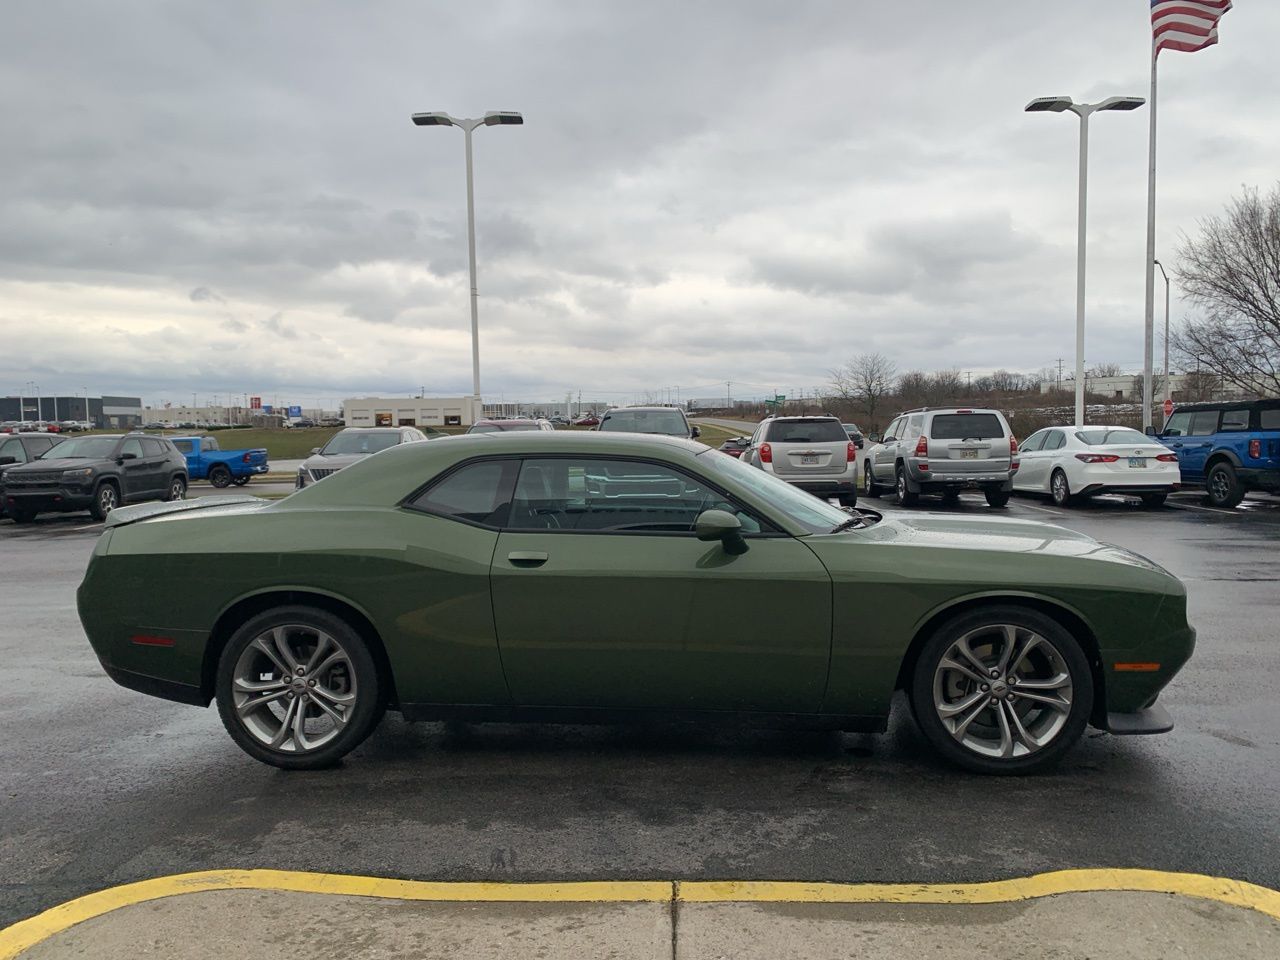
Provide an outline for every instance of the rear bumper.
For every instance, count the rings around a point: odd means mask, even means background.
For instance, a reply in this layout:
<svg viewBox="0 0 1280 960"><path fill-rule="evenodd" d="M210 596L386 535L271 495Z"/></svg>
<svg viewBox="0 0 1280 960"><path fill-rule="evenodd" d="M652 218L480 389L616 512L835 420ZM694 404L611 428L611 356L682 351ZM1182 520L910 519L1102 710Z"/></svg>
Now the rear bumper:
<svg viewBox="0 0 1280 960"><path fill-rule="evenodd" d="M817 494L833 494L848 495L856 492L856 484L852 479L832 480L792 480L786 477L780 477L800 489Z"/></svg>
<svg viewBox="0 0 1280 960"><path fill-rule="evenodd" d="M1011 491L1013 471L1007 466L1000 469L983 470L957 469L946 461L911 458L906 461L908 483L919 492L966 489L991 488ZM928 469L923 469L922 464L928 463Z"/></svg>
<svg viewBox="0 0 1280 960"><path fill-rule="evenodd" d="M1280 470L1260 468L1239 468L1236 472L1239 479L1246 488L1251 490L1280 491Z"/></svg>
<svg viewBox="0 0 1280 960"><path fill-rule="evenodd" d="M1181 487L1181 483L1137 483L1133 484L1111 483L1093 483L1084 487L1078 492L1083 495L1090 495L1104 493L1112 493L1136 495L1155 493L1166 494L1178 491Z"/></svg>
<svg viewBox="0 0 1280 960"><path fill-rule="evenodd" d="M1116 736L1161 734L1171 731L1174 726L1173 718L1164 707L1158 704L1152 704L1141 710L1130 713L1109 712L1106 716L1106 730Z"/></svg>

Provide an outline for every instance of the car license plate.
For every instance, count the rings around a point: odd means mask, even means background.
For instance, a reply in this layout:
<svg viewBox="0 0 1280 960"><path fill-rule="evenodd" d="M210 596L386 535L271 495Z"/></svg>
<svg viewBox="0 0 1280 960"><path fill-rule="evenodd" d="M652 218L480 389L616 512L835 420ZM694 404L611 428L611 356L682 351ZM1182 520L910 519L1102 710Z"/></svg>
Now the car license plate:
<svg viewBox="0 0 1280 960"><path fill-rule="evenodd" d="M977 449L965 449L960 451L960 455L961 459L977 459L978 453Z"/></svg>
<svg viewBox="0 0 1280 960"><path fill-rule="evenodd" d="M1146 464L1146 459L1141 457L1130 457L1128 460L1130 468L1145 468Z"/></svg>
<svg viewBox="0 0 1280 960"><path fill-rule="evenodd" d="M801 458L801 465L816 465L819 461L818 455L803 455Z"/></svg>

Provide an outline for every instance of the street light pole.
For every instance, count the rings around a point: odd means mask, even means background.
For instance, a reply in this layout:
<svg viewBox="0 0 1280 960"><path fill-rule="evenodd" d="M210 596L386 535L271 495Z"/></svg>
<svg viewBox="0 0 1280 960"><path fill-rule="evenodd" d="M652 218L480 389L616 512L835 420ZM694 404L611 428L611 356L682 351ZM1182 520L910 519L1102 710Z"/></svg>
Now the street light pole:
<svg viewBox="0 0 1280 960"><path fill-rule="evenodd" d="M464 131L466 176L468 253L469 259L470 301L474 403L479 407L481 400L478 330L478 295L475 234L472 134L478 126L511 125L523 125L523 119L520 113L512 111L489 111L481 118L470 119L453 117L443 112L416 113L412 115L413 124L421 126L458 126Z"/></svg>
<svg viewBox="0 0 1280 960"><path fill-rule="evenodd" d="M1165 303L1163 374L1164 381L1163 392L1163 400L1168 402L1171 398L1170 371L1169 366L1169 333L1170 311L1170 280L1161 262L1157 259L1152 261L1160 271L1165 283L1166 292Z"/></svg>
<svg viewBox="0 0 1280 960"><path fill-rule="evenodd" d="M1025 112L1074 112L1080 120L1077 262L1075 404L1075 426L1080 427L1085 424L1084 403L1085 384L1084 369L1087 209L1087 188L1089 117L1096 112L1112 110L1132 110L1142 106L1145 100L1139 97L1112 97L1095 104L1077 104L1069 97L1049 97L1032 100L1025 108Z"/></svg>

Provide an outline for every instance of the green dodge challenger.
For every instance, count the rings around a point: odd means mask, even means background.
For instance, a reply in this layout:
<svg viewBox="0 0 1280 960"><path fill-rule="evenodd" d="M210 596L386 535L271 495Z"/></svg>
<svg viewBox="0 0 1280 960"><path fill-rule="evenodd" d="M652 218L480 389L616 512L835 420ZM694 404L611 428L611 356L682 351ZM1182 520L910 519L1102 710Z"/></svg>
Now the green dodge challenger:
<svg viewBox="0 0 1280 960"><path fill-rule="evenodd" d="M1058 527L1019 520L926 515L890 519L842 510L694 441L634 435L544 432L478 435L393 447L276 503L241 496L134 506L112 512L78 593L79 616L107 674L127 688L198 706L215 700L230 736L251 756L279 767L301 769L332 764L367 738L388 707L411 719L583 722L654 718L737 719L855 731L883 731L895 691L901 688L924 735L947 759L976 772L1024 774L1058 761L1089 724L1116 734L1160 733L1173 726L1157 696L1194 650L1183 584L1144 557Z"/></svg>

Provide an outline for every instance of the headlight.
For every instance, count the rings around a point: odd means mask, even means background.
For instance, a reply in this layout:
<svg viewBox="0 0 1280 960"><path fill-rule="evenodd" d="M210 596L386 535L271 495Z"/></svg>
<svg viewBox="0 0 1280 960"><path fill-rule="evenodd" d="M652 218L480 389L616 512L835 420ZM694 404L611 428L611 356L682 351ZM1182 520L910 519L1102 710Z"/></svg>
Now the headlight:
<svg viewBox="0 0 1280 960"><path fill-rule="evenodd" d="M80 468L78 469L63 471L62 476L63 480L84 480L94 475L94 468Z"/></svg>

